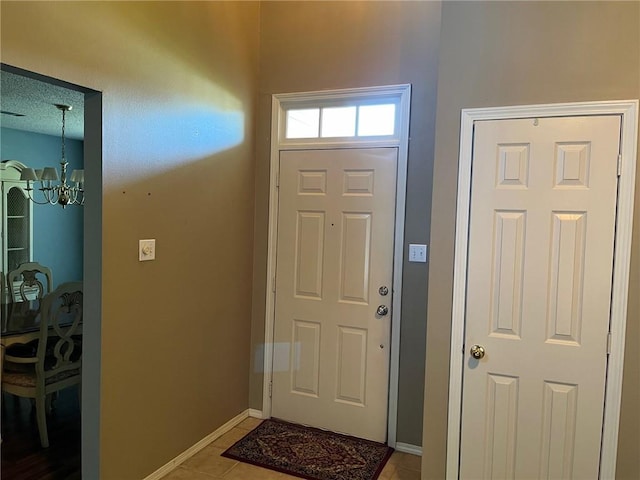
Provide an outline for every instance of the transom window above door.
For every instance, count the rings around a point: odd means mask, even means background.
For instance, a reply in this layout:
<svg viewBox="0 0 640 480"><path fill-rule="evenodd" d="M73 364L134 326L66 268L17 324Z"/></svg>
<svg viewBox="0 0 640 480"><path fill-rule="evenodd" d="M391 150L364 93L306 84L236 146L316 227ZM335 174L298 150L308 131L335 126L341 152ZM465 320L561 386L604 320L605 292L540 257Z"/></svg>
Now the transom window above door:
<svg viewBox="0 0 640 480"><path fill-rule="evenodd" d="M396 124L396 103L383 103L381 104L333 106L310 108L294 108L287 110L285 138L333 138L370 137L389 136L395 134Z"/></svg>
<svg viewBox="0 0 640 480"><path fill-rule="evenodd" d="M408 122L411 86L407 84L339 90L329 90L299 93L275 94L272 100L272 123L275 127L272 131L272 149L327 148L363 148L392 147L402 144L404 138L408 138Z"/></svg>
<svg viewBox="0 0 640 480"><path fill-rule="evenodd" d="M397 107L396 103L385 103L371 104L362 104L331 106L320 106L312 108L291 108L286 111L286 120L285 139L322 138L383 137L393 136L396 132L396 123Z"/></svg>

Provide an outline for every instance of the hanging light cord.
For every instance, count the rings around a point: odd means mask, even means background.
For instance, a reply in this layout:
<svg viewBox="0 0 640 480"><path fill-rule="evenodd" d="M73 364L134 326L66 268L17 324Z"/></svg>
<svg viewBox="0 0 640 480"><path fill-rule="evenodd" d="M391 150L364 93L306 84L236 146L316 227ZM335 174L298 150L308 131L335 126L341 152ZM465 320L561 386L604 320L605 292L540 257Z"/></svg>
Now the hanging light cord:
<svg viewBox="0 0 640 480"><path fill-rule="evenodd" d="M65 125L66 109L62 109L62 155L62 159L66 161L65 156Z"/></svg>

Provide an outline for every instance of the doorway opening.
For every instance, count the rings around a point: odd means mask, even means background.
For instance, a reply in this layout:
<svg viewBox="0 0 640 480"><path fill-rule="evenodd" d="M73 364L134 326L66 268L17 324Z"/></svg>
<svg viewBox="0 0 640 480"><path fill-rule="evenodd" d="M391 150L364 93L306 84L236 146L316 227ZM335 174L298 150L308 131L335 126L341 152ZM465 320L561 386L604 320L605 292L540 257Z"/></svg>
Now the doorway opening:
<svg viewBox="0 0 640 480"><path fill-rule="evenodd" d="M404 246L404 219L409 123L410 85L390 86L274 95L272 101L272 121L266 314L265 323L263 406L262 417L269 418L273 411L274 374L282 373L281 358L289 366L298 364L285 374L286 382L295 382L295 369L303 368L314 377L314 365L320 365L324 359L320 357L319 331L322 322L299 318L289 327L292 338L282 342L275 336L278 306L279 277L283 266L278 261L278 243L280 231L282 163L293 157L312 155L318 162L332 151L340 155L374 149L394 149L394 204L392 209L389 284L371 284L352 298L337 293L335 304L364 305L376 307L366 315L388 323L390 339L388 346L383 339L375 344L376 349L387 351L388 374L384 381L385 408L386 440L390 446L396 446L396 423L397 411L402 263ZM360 375L363 369L337 370L344 389L327 384L321 389L331 397L330 403L342 403L356 409L364 406L360 393L366 379ZM342 333L334 338L334 346L339 349L362 347L360 359L365 359L364 350L372 351L374 343L367 341L366 329L340 324L333 329ZM335 184L348 189L349 183L366 197L376 175L372 170L358 166L336 173ZM316 195L310 190L322 189L332 162L317 169L304 167L306 159L301 158L301 165L307 173L292 173L293 182L305 181L310 191L301 195ZM298 228L304 224L317 234L316 238L322 243L329 228L338 224L327 219L326 228L321 215L312 214L297 221ZM361 226L362 239L368 235L367 210L350 207L351 218L342 211L341 225ZM297 396L311 398L320 394L300 383L292 389ZM313 345L308 356L301 355L300 346ZM315 253L308 251L310 260L325 247L317 243ZM293 295L296 301L310 296L301 291ZM368 265L370 256L360 257L360 266ZM323 292L323 278L317 278L318 292ZM336 273L335 283L349 281ZM345 387L347 376L357 387ZM360 287L369 280L360 275ZM299 262L295 269L302 268L304 262ZM309 273L309 264L301 272ZM343 252L349 246L343 242ZM346 261L344 255L337 262Z"/></svg>
<svg viewBox="0 0 640 480"><path fill-rule="evenodd" d="M99 440L100 428L99 409L100 387L100 359L102 246L102 92L6 64L0 64L0 76L3 80L2 111L2 128L10 128L14 137L20 137L22 142L28 135L60 135L59 117L56 122L39 122L38 109L49 109L59 114L54 104L66 103L76 108L73 112L74 118L66 130L67 137L78 143L77 154L84 167L84 188L87 193L83 206L67 206L65 210L75 209L80 218L76 252L76 269L63 275L62 268L54 270L54 283L76 280L82 280L84 287L84 295L82 347L83 353L81 419L82 452L77 467L83 477L92 478L97 476L99 471ZM59 137L57 147L44 161L55 167L60 154ZM62 208L58 205L49 206L45 205L36 207L50 212ZM54 254L62 257L66 252L50 246ZM13 90L5 89L5 82L10 76ZM53 238L51 231L54 226L47 227L45 236ZM23 123L9 121L8 118L27 119ZM20 110L29 110L29 116L20 117ZM4 439L3 450L8 446L9 439ZM23 160L28 167L32 156ZM42 112L43 117L50 119L52 115ZM5 155L8 150L3 151L2 160L8 159ZM37 225L32 231L39 236ZM26 149L24 153L25 157L31 155Z"/></svg>

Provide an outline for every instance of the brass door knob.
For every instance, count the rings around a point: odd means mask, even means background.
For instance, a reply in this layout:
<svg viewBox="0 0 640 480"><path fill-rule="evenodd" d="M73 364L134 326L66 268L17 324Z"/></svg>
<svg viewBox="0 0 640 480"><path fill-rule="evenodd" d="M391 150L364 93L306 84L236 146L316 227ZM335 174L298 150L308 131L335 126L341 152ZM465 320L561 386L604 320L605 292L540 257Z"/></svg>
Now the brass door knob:
<svg viewBox="0 0 640 480"><path fill-rule="evenodd" d="M483 346L479 345L476 344L471 347L470 352L471 356L475 359L482 359L485 355L485 350Z"/></svg>

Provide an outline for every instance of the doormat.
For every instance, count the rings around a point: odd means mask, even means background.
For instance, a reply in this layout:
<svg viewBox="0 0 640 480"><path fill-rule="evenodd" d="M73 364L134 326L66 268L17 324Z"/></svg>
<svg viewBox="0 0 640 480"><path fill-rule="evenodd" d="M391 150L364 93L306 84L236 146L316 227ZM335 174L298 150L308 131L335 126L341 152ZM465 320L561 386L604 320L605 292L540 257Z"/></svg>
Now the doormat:
<svg viewBox="0 0 640 480"><path fill-rule="evenodd" d="M380 443L318 429L269 418L224 452L222 456L309 480L376 480L393 452L392 448Z"/></svg>

